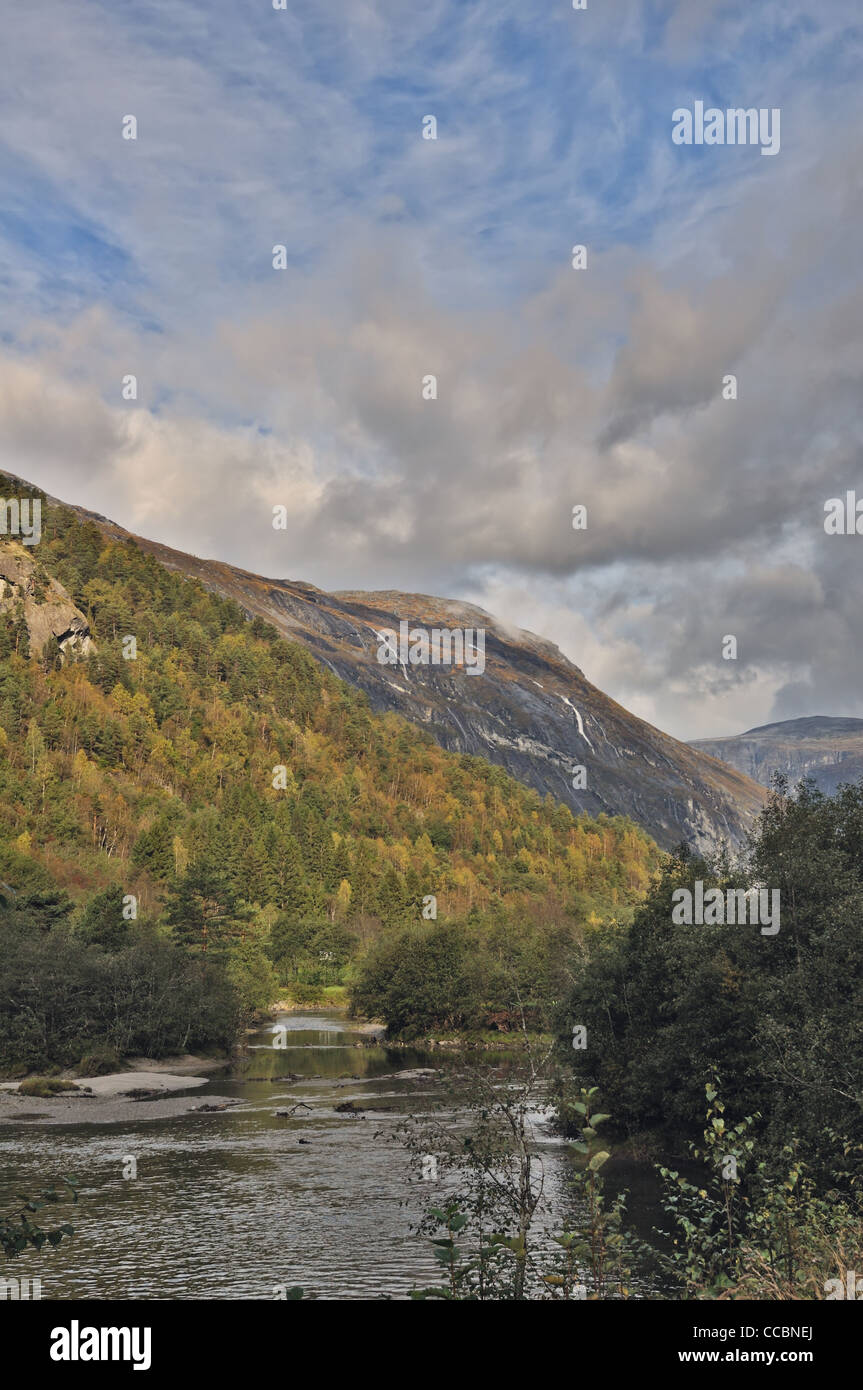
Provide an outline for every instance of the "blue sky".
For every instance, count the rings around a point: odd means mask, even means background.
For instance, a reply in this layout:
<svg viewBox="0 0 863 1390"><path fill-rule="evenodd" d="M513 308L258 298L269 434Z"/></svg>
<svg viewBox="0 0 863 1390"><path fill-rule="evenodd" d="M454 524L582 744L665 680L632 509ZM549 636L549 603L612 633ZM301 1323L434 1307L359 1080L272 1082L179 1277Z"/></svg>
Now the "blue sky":
<svg viewBox="0 0 863 1390"><path fill-rule="evenodd" d="M448 294L446 267L434 263L433 247L457 249L472 269L458 293L504 301L548 278L574 235L595 247L648 246L703 198L733 198L740 183L769 175L749 150L671 149L670 110L699 98L707 103L781 106L791 159L805 157L814 94L823 124L844 116L858 83L862 27L849 4L812 9L778 4L695 5L701 20L674 4L610 3L575 13L563 3L345 3L299 4L277 13L262 0L239 7L227 0L124 6L71 0L8 19L10 70L16 79L4 92L3 174L9 197L3 221L4 259L14 295L17 269L24 313L32 308L33 281L55 316L105 296L122 312L149 320L155 301L165 326L199 296L269 281L266 227L281 235L298 270L308 271L344 239L357 219L371 227L396 223L425 250L440 293ZM137 143L119 141L119 118L129 110L140 122ZM420 119L427 112L437 116L440 139L418 144Z"/></svg>
<svg viewBox="0 0 863 1390"><path fill-rule="evenodd" d="M52 0L4 16L5 81L0 88L1 463L58 493L167 543L330 588L402 588L465 597L553 639L609 694L682 737L724 733L795 713L860 713L857 569L821 534L822 501L857 480L859 464L861 15L855 3L588 0L588 10L521 0L291 0L283 13L266 0L139 0L135 5ZM672 110L696 102L781 109L781 151L672 145ZM567 518L576 501L589 504L589 531L575 538ZM738 663L720 661L721 636L741 627ZM725 372L739 376L740 398L732 406L719 395ZM437 374L440 398L423 408L418 382ZM120 379L132 371L140 382L137 402L120 400ZM273 504L289 505L289 531L272 532ZM570 268L572 244L589 246L588 271ZM275 243L288 247L288 270L271 269ZM137 141L120 138L125 114L138 119ZM437 118L438 140L421 139L422 118Z"/></svg>

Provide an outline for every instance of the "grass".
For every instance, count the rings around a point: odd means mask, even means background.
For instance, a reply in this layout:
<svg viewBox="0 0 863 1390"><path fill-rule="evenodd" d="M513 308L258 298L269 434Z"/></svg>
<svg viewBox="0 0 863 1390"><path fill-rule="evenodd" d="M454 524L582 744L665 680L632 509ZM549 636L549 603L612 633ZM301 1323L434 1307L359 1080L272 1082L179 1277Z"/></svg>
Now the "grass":
<svg viewBox="0 0 863 1390"><path fill-rule="evenodd" d="M345 1011L349 1005L347 988L343 985L318 986L299 983L293 983L283 987L280 993L282 1002L294 1008L311 1009L323 1006Z"/></svg>
<svg viewBox="0 0 863 1390"><path fill-rule="evenodd" d="M37 1077L30 1077L21 1082L18 1087L18 1093L29 1097L50 1098L65 1092L75 1092L80 1089L74 1082L55 1078Z"/></svg>

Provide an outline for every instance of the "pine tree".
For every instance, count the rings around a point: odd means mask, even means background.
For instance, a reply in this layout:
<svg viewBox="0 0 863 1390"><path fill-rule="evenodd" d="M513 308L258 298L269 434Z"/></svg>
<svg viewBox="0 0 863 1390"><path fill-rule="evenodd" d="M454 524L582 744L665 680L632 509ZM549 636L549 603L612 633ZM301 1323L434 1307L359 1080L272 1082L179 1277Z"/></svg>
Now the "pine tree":
<svg viewBox="0 0 863 1390"><path fill-rule="evenodd" d="M166 917L177 943L202 953L224 951L233 941L241 941L247 933L252 913L240 907L237 897L221 867L209 861L198 861L189 867L181 879L171 886L165 899Z"/></svg>
<svg viewBox="0 0 863 1390"><path fill-rule="evenodd" d="M392 926L404 920L409 900L403 879L391 865L384 875L378 895L377 907L380 918L388 926Z"/></svg>
<svg viewBox="0 0 863 1390"><path fill-rule="evenodd" d="M310 909L310 896L306 884L299 844L294 836L288 833L281 837L279 849L278 880L276 903L282 910L291 914L296 918L303 917Z"/></svg>
<svg viewBox="0 0 863 1390"><path fill-rule="evenodd" d="M88 944L98 946L113 955L128 945L130 922L123 918L123 893L120 887L111 887L92 899L85 910L78 928L79 934Z"/></svg>
<svg viewBox="0 0 863 1390"><path fill-rule="evenodd" d="M54 672L60 670L63 664L63 653L57 638L52 634L47 641L43 649L41 660L42 669L47 673Z"/></svg>
<svg viewBox="0 0 863 1390"><path fill-rule="evenodd" d="M11 643L14 651L20 658L30 658L30 640L29 629L24 614L22 605L17 605L13 618L11 637Z"/></svg>

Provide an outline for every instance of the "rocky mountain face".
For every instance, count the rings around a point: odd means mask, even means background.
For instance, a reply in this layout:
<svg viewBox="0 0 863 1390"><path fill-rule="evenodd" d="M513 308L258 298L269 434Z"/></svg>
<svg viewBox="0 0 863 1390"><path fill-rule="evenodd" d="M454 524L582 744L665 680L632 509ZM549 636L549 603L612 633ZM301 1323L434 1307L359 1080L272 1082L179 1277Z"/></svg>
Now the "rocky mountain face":
<svg viewBox="0 0 863 1390"><path fill-rule="evenodd" d="M207 588L235 600L249 615L264 618L289 639L302 644L336 675L366 692L373 710L395 712L426 729L445 749L484 757L543 794L549 793L578 812L624 814L645 827L661 846L669 848L685 840L705 852L725 841L738 848L766 798L762 788L732 768L651 727L603 694L551 643L528 632L509 630L489 615L469 605L418 594L394 592L325 592L301 581L266 578L217 561L203 560L140 537L131 539L169 568L199 579ZM391 663L379 661L384 629L398 631L401 621L414 629L483 632L483 666L416 664L396 649ZM112 537L128 539L131 534L102 516L71 507Z"/></svg>
<svg viewBox="0 0 863 1390"><path fill-rule="evenodd" d="M85 616L74 604L64 587L55 579L40 572L40 567L25 547L17 541L0 542L0 614L13 617L22 615L28 628L30 653L36 657L40 657L51 636L56 639L63 653L72 652L85 655L95 649Z"/></svg>
<svg viewBox="0 0 863 1390"><path fill-rule="evenodd" d="M811 716L757 727L737 736L692 742L691 747L723 761L740 772L768 787L775 772L785 774L793 786L804 777L812 778L821 790L832 795L842 783L855 782L863 775L863 720L854 718Z"/></svg>

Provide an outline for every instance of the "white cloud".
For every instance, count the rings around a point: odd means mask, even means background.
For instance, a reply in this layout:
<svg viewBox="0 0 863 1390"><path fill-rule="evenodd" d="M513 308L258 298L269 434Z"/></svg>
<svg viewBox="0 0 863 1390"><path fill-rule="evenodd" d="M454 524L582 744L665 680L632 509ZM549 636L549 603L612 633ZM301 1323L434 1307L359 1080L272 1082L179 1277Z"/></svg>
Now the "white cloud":
<svg viewBox="0 0 863 1390"><path fill-rule="evenodd" d="M820 526L824 498L859 483L863 349L858 239L863 197L848 172L858 167L860 98L848 75L856 44L844 0L794 26L803 9L768 4L761 15L678 5L664 27L639 0L578 15L562 7L539 22L514 0L436 1L410 14L395 0L281 13L150 1L131 8L71 0L50 12L22 6L7 20L5 42L19 82L0 96L0 165L17 174L0 250L10 309L0 364L0 460L8 469L170 545L329 588L400 588L460 596L557 641L595 683L651 721L684 736L719 734L792 713L856 713L861 671L860 581L852 550L827 543ZM734 101L775 93L784 106L782 156L770 162L725 149L685 162L666 138L676 95L701 82L717 34L733 55ZM723 664L718 639L738 625L744 657ZM589 271L569 268L570 245L590 242ZM420 140L420 119L430 111L439 117L439 142ZM120 116L139 115L139 142L120 140ZM290 271L269 268L273 243L289 246ZM121 402L120 379L137 374L138 402ZM588 531L572 532L571 506L588 505ZM722 376L738 375L739 400L721 400ZM272 531L271 507L288 507L288 532ZM438 401L422 401L419 381L437 375Z"/></svg>

